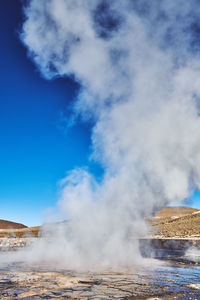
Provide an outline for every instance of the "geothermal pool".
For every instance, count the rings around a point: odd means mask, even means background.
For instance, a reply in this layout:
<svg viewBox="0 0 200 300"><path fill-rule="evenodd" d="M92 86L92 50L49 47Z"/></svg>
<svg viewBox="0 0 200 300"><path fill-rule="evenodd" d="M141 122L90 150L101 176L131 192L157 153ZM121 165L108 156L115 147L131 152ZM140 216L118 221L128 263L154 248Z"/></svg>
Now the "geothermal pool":
<svg viewBox="0 0 200 300"><path fill-rule="evenodd" d="M55 271L44 266L29 267L20 263L1 266L0 271L0 291L1 299L83 299L125 299L129 300L134 299L200 299L200 264L178 259L176 261L170 260L159 261L155 260L147 260L147 266L137 267L127 270L109 270L105 272L78 272L62 270Z"/></svg>
<svg viewBox="0 0 200 300"><path fill-rule="evenodd" d="M144 257L141 264L127 269L119 269L94 272L79 272L58 268L43 264L31 266L21 262L15 263L6 263L1 258L0 271L0 299L10 300L15 299L80 299L84 300L103 299L124 299L128 300L137 299L200 299L200 262L199 239L157 239L140 239L140 249ZM18 250L34 242L34 239L28 238L14 239L1 239L0 244L0 255L14 254Z"/></svg>

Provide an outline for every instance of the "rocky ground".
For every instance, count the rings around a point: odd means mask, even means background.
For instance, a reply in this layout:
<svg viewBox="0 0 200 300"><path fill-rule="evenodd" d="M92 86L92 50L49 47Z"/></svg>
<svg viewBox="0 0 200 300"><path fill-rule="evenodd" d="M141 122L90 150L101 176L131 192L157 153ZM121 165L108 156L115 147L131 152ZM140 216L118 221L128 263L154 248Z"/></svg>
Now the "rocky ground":
<svg viewBox="0 0 200 300"><path fill-rule="evenodd" d="M5 300L11 297L17 297L17 299L38 299L36 296L40 299L95 299L123 299L127 297L135 295L139 296L139 294L143 295L148 292L148 287L143 278L138 282L137 276L132 274L108 273L97 274L85 273L80 274L73 272L48 272L28 271L24 272L16 271L14 273L0 274L0 291ZM141 289L141 284L142 286L142 292Z"/></svg>
<svg viewBox="0 0 200 300"><path fill-rule="evenodd" d="M35 241L39 238L31 237L25 237L21 238L13 237L14 238L7 237L3 237L5 238L0 238L0 252L11 251L15 251L30 245Z"/></svg>
<svg viewBox="0 0 200 300"><path fill-rule="evenodd" d="M120 300L147 299L151 300L162 299L200 299L199 269L196 266L180 264L171 266L168 261L168 264L156 267L156 264L144 268L138 267L131 270L122 272L110 271L99 273L84 272L80 273L69 271L52 271L43 269L38 271L39 267L29 269L24 266L15 265L4 268L0 268L0 299L8 300L19 299L71 299L90 300L105 299L109 300L113 299Z"/></svg>

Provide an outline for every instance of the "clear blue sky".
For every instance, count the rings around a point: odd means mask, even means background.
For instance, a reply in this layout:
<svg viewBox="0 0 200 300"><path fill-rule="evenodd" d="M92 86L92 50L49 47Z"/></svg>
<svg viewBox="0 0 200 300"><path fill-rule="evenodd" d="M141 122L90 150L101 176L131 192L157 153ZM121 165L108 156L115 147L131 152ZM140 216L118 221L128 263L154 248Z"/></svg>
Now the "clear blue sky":
<svg viewBox="0 0 200 300"><path fill-rule="evenodd" d="M65 176L67 171L77 166L89 165L89 168L96 170L92 162L88 161L90 150L90 124L79 124L66 131L61 115L67 118L67 108L78 90L78 85L68 79L57 79L53 81L48 81L42 78L33 63L28 59L26 50L19 40L18 33L23 20L21 2L17 0L1 0L0 19L0 33L1 37L0 58L1 73L0 88L0 218L24 223L28 225L36 225L42 223L43 211L47 208L55 205L57 198L58 181Z"/></svg>
<svg viewBox="0 0 200 300"><path fill-rule="evenodd" d="M57 79L53 81L48 81L42 78L33 63L28 59L26 50L19 40L18 33L23 19L21 2L17 0L1 0L0 17L0 32L1 36L0 59L1 72L0 89L0 218L32 225L42 224L44 210L49 207L55 206L57 199L58 181L64 177L67 171L77 166L87 165L97 175L100 169L89 160L90 150L90 124L78 124L66 132L61 116L68 117L67 109L78 91L78 85L69 79ZM199 207L199 193L195 192L193 201L187 201L188 205Z"/></svg>

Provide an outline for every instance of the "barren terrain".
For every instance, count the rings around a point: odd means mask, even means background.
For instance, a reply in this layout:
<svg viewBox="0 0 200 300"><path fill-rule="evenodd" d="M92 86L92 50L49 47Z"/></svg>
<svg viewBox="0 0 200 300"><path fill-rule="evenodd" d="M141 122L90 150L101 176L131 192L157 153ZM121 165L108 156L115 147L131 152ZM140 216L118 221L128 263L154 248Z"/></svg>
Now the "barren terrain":
<svg viewBox="0 0 200 300"><path fill-rule="evenodd" d="M179 207L166 207L160 211L156 213L155 217L150 221L151 225L153 226L155 235L156 237L177 238L200 238L200 210L188 207L181 206Z"/></svg>

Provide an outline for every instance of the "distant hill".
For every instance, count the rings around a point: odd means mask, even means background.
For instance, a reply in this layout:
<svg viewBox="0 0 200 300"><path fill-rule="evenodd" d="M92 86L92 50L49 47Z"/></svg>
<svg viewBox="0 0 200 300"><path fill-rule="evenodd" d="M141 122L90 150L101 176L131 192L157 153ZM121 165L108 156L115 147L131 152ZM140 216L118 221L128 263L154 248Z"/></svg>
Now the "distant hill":
<svg viewBox="0 0 200 300"><path fill-rule="evenodd" d="M0 229L19 229L26 228L28 227L24 225L19 223L9 221L0 219Z"/></svg>
<svg viewBox="0 0 200 300"><path fill-rule="evenodd" d="M191 214L195 212L198 212L199 210L194 208L183 206L177 206L175 207L171 206L167 207L169 206L165 207L161 210L157 212L156 212L155 216L158 218L178 217Z"/></svg>
<svg viewBox="0 0 200 300"><path fill-rule="evenodd" d="M198 209L182 206L178 207L166 207L156 213L154 218L150 222L153 226L155 235L162 237L179 237L183 238L188 237L193 237L200 238L200 210Z"/></svg>
<svg viewBox="0 0 200 300"><path fill-rule="evenodd" d="M154 235L160 238L164 237L173 238L189 238L187 237L196 238L200 238L200 210L194 208L182 206L175 207L165 207L161 210L156 212L154 217L149 221L152 226L150 230L150 234ZM0 237L6 237L13 236L13 233L17 237L26 237L30 236L35 237L40 236L41 226L29 227L22 224L8 221L4 220L0 220ZM59 223L52 224L52 225L59 224ZM64 223L66 222L59 222ZM50 226L50 224L47 225Z"/></svg>

